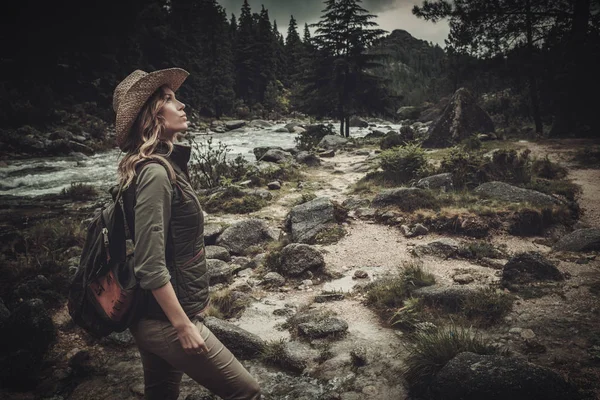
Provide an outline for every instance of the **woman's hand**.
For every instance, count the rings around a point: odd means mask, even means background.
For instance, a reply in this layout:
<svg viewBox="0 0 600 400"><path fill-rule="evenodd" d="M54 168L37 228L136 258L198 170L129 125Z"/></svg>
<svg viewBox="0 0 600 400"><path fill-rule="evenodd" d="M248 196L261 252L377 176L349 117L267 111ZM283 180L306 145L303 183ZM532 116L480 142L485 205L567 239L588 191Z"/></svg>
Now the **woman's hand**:
<svg viewBox="0 0 600 400"><path fill-rule="evenodd" d="M179 328L177 330L178 337L183 348L186 353L192 355L206 354L208 350L203 338L201 337L199 329L196 325L190 322L190 324L186 324Z"/></svg>

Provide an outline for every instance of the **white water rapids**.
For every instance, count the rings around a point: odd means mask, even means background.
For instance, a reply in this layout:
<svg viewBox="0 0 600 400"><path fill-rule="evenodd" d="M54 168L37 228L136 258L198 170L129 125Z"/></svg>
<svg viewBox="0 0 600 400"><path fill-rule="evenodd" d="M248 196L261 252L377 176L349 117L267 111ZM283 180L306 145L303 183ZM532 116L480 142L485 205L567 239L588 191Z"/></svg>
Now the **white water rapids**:
<svg viewBox="0 0 600 400"><path fill-rule="evenodd" d="M117 148L88 157L81 155L37 158L9 161L7 166L0 168L0 196L7 195L30 197L42 195L59 193L63 188L67 188L74 182L91 184L102 190L114 185L116 178L116 169L121 152ZM190 132L195 135L194 141L201 142L213 137L213 146L221 142L227 145L230 150L228 157L236 158L239 154L250 161L256 161L252 151L255 147L266 146L278 146L284 148L291 148L295 146L296 133L274 132L278 129L284 127L286 123L280 123L267 128L246 128L244 132L236 131L219 134L202 134L198 132ZM399 130L400 125L383 124L378 126L366 128L350 128L350 136L356 138L363 137L374 129L378 129L386 132L390 129Z"/></svg>

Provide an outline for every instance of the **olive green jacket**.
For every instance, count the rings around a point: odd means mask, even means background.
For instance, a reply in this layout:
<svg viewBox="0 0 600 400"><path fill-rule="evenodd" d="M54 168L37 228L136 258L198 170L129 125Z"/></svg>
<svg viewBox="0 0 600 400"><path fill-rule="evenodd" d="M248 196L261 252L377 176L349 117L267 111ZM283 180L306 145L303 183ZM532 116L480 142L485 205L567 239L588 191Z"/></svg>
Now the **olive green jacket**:
<svg viewBox="0 0 600 400"><path fill-rule="evenodd" d="M203 225L203 213L198 199L189 182L189 175L187 167L191 152L190 146L176 145L173 152L167 159L176 173L176 181L171 183L166 167L156 161L143 164L139 170L135 184L132 184L124 194L125 203L133 204L133 217L134 223L130 225L131 235L135 242L134 263L134 271L142 289L150 291L161 287L170 281L174 288L177 298L188 316L192 317L205 308L208 303L209 276L205 259ZM146 318L168 319L153 296L149 294Z"/></svg>

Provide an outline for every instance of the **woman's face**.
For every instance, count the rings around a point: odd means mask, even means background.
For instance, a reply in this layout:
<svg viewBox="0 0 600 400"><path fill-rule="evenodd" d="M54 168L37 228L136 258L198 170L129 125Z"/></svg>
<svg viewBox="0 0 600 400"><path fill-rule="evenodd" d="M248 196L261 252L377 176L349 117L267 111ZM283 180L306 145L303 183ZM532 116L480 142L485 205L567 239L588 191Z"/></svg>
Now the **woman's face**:
<svg viewBox="0 0 600 400"><path fill-rule="evenodd" d="M175 93L169 88L165 88L165 94L166 102L159 113L164 117L165 125L165 129L163 133L163 139L173 141L176 134L187 129L188 125L186 114L184 111L185 105L176 99Z"/></svg>

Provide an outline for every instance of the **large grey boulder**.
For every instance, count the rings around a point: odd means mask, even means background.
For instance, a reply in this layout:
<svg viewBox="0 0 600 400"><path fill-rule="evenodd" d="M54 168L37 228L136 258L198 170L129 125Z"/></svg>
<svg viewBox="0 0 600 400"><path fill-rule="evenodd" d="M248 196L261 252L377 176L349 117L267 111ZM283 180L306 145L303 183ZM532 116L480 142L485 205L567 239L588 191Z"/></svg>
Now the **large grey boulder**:
<svg viewBox="0 0 600 400"><path fill-rule="evenodd" d="M585 251L596 251L600 250L600 228L588 228L586 229L579 229L563 237L554 244L553 250L558 251L587 252Z"/></svg>
<svg viewBox="0 0 600 400"><path fill-rule="evenodd" d="M333 317L329 317L327 318L301 323L298 326L299 333L312 339L327 337L333 335L340 335L344 333L348 330L348 326L347 322L339 318Z"/></svg>
<svg viewBox="0 0 600 400"><path fill-rule="evenodd" d="M563 275L556 265L537 252L522 252L510 258L503 268L502 281L503 285L521 284L525 284L542 281L560 281L565 279Z"/></svg>
<svg viewBox="0 0 600 400"><path fill-rule="evenodd" d="M348 139L345 138L341 136L335 135L327 135L323 137L323 139L319 142L318 147L320 147L326 149L336 149L343 146L348 143Z"/></svg>
<svg viewBox="0 0 600 400"><path fill-rule="evenodd" d="M270 162L281 163L289 162L293 160L292 154L283 150L275 149L269 149L262 157L262 161Z"/></svg>
<svg viewBox="0 0 600 400"><path fill-rule="evenodd" d="M216 241L218 236L227 228L220 224L209 223L204 225L204 233L203 231L205 245L214 245Z"/></svg>
<svg viewBox="0 0 600 400"><path fill-rule="evenodd" d="M284 151L285 150L281 147L277 146L259 146L261 147L257 147L253 148L253 154L255 155L256 159L257 160L261 160L262 158L268 151L273 149L278 150Z"/></svg>
<svg viewBox="0 0 600 400"><path fill-rule="evenodd" d="M231 260L231 256L229 252L225 247L219 246L214 246L210 245L205 247L205 252L207 260L208 259L214 259L221 260L225 262L229 262Z"/></svg>
<svg viewBox="0 0 600 400"><path fill-rule="evenodd" d="M264 341L258 336L243 329L233 324L214 317L206 317L203 322L208 329L238 358L243 359L249 359L257 357L264 351L265 345Z"/></svg>
<svg viewBox="0 0 600 400"><path fill-rule="evenodd" d="M443 238L438 240L433 241L425 245L419 245L414 248L413 253L418 256L431 255L444 258L448 258L456 256L460 248L460 244L456 240L449 238Z"/></svg>
<svg viewBox="0 0 600 400"><path fill-rule="evenodd" d="M215 259L207 259L206 262L209 275L209 282L212 286L218 283L225 283L229 282L232 278L234 268L225 262L221 260Z"/></svg>
<svg viewBox="0 0 600 400"><path fill-rule="evenodd" d="M473 192L480 195L498 200L514 203L528 203L540 206L551 206L561 204L560 200L551 196L542 193L534 190L519 188L503 182L494 181L492 182L486 182L475 188Z"/></svg>
<svg viewBox="0 0 600 400"><path fill-rule="evenodd" d="M216 242L217 246L222 246L228 249L233 255L242 255L248 247L260 245L274 239L270 230L264 221L257 219L249 219L234 224L224 230L222 234L218 238Z"/></svg>
<svg viewBox="0 0 600 400"><path fill-rule="evenodd" d="M303 164L310 166L317 166L321 165L321 161L319 157L316 155L307 151L301 151L296 154L295 158L298 163Z"/></svg>
<svg viewBox="0 0 600 400"><path fill-rule="evenodd" d="M226 121L224 124L226 129L228 130L232 130L240 128L246 125L246 121L242 120L234 120L230 121Z"/></svg>
<svg viewBox="0 0 600 400"><path fill-rule="evenodd" d="M520 359L494 355L480 355L469 352L464 352L459 354L447 363L437 374L431 386L432 398L438 400L498 400L515 399L574 400L580 398L577 389L559 374L550 369L536 365Z"/></svg>
<svg viewBox="0 0 600 400"><path fill-rule="evenodd" d="M283 350L280 357L277 361L278 365L287 370L294 372L302 372L308 365L311 359L316 357L316 352L307 345L299 342L294 341L292 342L285 342L283 345Z"/></svg>
<svg viewBox="0 0 600 400"><path fill-rule="evenodd" d="M453 186L453 179L451 173L443 173L420 179L415 185L417 188L426 189L441 189L445 191L452 190Z"/></svg>
<svg viewBox="0 0 600 400"><path fill-rule="evenodd" d="M267 121L261 120L252 120L248 125L248 126L256 128L265 128L272 127L273 125L273 124Z"/></svg>
<svg viewBox="0 0 600 400"><path fill-rule="evenodd" d="M356 116L352 116L350 119L349 123L350 127L354 127L365 128L369 127L369 123L366 121Z"/></svg>
<svg viewBox="0 0 600 400"><path fill-rule="evenodd" d="M308 243L313 243L317 235L322 231L330 227L336 223L333 204L327 197L321 197L292 208L288 215L286 224L291 234L291 238L293 242Z"/></svg>
<svg viewBox="0 0 600 400"><path fill-rule="evenodd" d="M427 139L423 143L423 147L432 147L436 148L445 147L450 147L459 143L464 139L476 133L491 133L495 132L494 124L489 115L480 107L476 103L474 96L465 88L461 88L457 90L437 121L430 126Z"/></svg>
<svg viewBox="0 0 600 400"><path fill-rule="evenodd" d="M283 248L281 252L281 258L280 273L285 276L296 276L300 275L307 270L316 270L324 267L325 263L324 258L318 249L312 246L305 244L292 243Z"/></svg>

